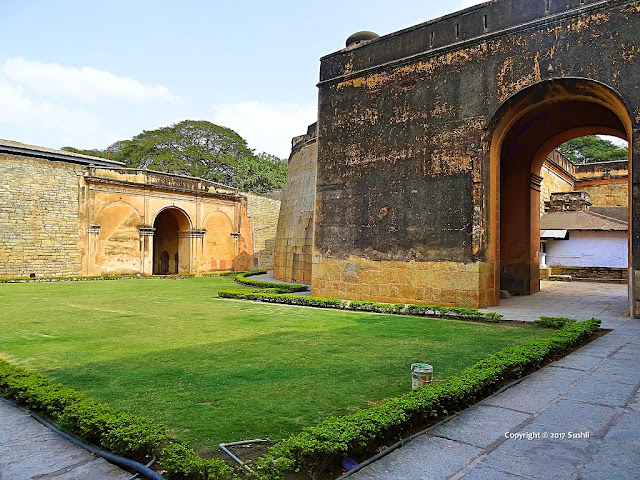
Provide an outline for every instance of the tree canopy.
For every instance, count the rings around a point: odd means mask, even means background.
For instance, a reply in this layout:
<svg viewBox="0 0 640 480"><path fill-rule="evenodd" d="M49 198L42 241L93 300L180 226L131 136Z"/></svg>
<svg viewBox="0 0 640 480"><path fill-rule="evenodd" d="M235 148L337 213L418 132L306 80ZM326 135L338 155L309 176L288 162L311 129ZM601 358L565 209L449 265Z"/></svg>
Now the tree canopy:
<svg viewBox="0 0 640 480"><path fill-rule="evenodd" d="M557 150L573 163L577 164L610 161L619 161L628 159L628 149L625 147L621 147L608 140L599 137L595 135L590 135L573 139L559 146Z"/></svg>
<svg viewBox="0 0 640 480"><path fill-rule="evenodd" d="M63 150L110 159L121 162L131 168L146 168L171 173L197 177L221 183L247 191L260 192L283 188L286 180L287 161L266 153L256 154L247 146L247 142L233 130L205 121L186 120L169 126L149 131L144 131L130 140L117 141L104 150L95 149L83 150L63 146Z"/></svg>

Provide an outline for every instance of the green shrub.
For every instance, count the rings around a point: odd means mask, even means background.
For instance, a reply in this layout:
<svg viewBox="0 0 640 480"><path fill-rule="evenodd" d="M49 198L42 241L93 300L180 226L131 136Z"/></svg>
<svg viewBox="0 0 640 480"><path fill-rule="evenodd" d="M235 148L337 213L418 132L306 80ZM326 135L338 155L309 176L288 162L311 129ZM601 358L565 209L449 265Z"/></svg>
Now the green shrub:
<svg viewBox="0 0 640 480"><path fill-rule="evenodd" d="M225 480L231 478L232 472L230 468L221 460L216 459L208 460L201 457L191 448L181 443L171 443L163 449L160 459L160 464L165 471L164 476L167 480Z"/></svg>
<svg viewBox="0 0 640 480"><path fill-rule="evenodd" d="M559 329L565 326L576 322L576 320L564 317L554 317L542 316L533 322L537 325L548 328Z"/></svg>
<svg viewBox="0 0 640 480"><path fill-rule="evenodd" d="M220 290L217 295L222 298L229 298L260 301L264 302L325 308L334 308L358 311L402 315L447 317L456 319L475 320L485 320L491 322L499 322L503 316L495 312L483 313L476 309L459 307L447 307L432 305L416 305L394 304L358 301L347 301L334 298L323 298L288 294L280 289L235 290Z"/></svg>
<svg viewBox="0 0 640 480"><path fill-rule="evenodd" d="M309 290L308 286L296 284L285 284L254 280L246 277L268 273L266 270L255 270L251 271L238 273L235 280L237 283L260 288L270 288L277 289L277 293L294 293Z"/></svg>
<svg viewBox="0 0 640 480"><path fill-rule="evenodd" d="M107 449L119 455L139 461L147 460L152 457L155 449L166 440L165 428L155 423L150 419L133 415L128 413L118 413L110 418L102 435L101 440L101 444Z"/></svg>
<svg viewBox="0 0 640 480"><path fill-rule="evenodd" d="M115 413L109 405L96 399L86 397L81 393L60 384L53 384L43 375L25 370L0 359L0 394L34 410L42 411L57 421L62 428L82 437L89 442L103 447L117 454L138 460L142 460L152 455L166 439L163 427L155 424L149 419L126 413Z"/></svg>
<svg viewBox="0 0 640 480"><path fill-rule="evenodd" d="M101 440L106 432L108 427L114 420L115 414L112 408L108 405L96 399L88 398L73 404L65 408L59 419L60 426L65 429L80 435L88 441L97 445L101 445Z"/></svg>

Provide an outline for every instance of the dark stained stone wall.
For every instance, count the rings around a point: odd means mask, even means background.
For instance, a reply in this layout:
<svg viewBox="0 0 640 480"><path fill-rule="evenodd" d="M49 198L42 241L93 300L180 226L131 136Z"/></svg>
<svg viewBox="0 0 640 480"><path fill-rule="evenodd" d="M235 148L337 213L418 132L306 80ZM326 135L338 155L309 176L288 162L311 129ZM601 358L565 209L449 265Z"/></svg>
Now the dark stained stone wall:
<svg viewBox="0 0 640 480"><path fill-rule="evenodd" d="M576 77L600 82L618 92L628 108L636 137L640 116L640 1L554 0L497 0L333 53L322 59L319 89L319 116L315 246L318 262L327 257L345 259L355 255L374 260L396 260L476 262L486 259L490 232L497 227L489 224L489 151L491 144L489 123L502 103L527 87L547 79ZM640 181L639 161L633 162L634 184ZM518 140L511 139L510 156L518 155ZM637 266L639 242L634 242L633 259ZM634 225L640 225L639 208L634 207ZM539 141L542 145L551 132L541 131ZM640 153L634 144L634 159Z"/></svg>

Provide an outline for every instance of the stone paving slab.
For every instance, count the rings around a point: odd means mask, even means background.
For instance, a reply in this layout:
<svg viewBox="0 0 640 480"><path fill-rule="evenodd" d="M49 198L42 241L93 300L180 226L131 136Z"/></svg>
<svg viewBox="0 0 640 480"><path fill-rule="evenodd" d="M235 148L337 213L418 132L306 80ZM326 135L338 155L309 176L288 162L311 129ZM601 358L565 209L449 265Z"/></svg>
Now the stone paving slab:
<svg viewBox="0 0 640 480"><path fill-rule="evenodd" d="M487 469L505 472L530 478L555 480L575 478L574 473L584 462L588 455L586 442L580 443L570 443L558 440L509 440L488 455L481 463Z"/></svg>
<svg viewBox="0 0 640 480"><path fill-rule="evenodd" d="M459 415L431 430L430 434L438 436L479 447L486 448L496 441L495 432L500 430L509 431L518 431L520 425L531 419L531 415L493 406L476 405L466 410L464 415Z"/></svg>
<svg viewBox="0 0 640 480"><path fill-rule="evenodd" d="M529 479L533 480L533 477L524 477L524 476L498 470L494 468L488 468L483 466L479 466L460 477L455 477L464 480L524 480Z"/></svg>
<svg viewBox="0 0 640 480"><path fill-rule="evenodd" d="M640 437L638 433L640 429L640 413L624 413L599 444L595 454L588 460L580 471L581 478L597 478L613 480L640 479ZM621 456L620 452L627 452ZM611 460L615 458L615 465Z"/></svg>
<svg viewBox="0 0 640 480"><path fill-rule="evenodd" d="M554 433L567 433L566 439L572 433L588 432L590 437L600 437L604 436L605 429L618 413L616 408L604 405L597 405L573 401L569 399L562 399L540 412L538 416L528 424L522 428L522 432L537 432L542 434L547 433L550 439ZM567 443L587 443L581 440L573 442L567 439Z"/></svg>
<svg viewBox="0 0 640 480"><path fill-rule="evenodd" d="M632 355L620 355L619 350L607 360L609 361L604 362L593 371L593 375L597 377L601 375L610 377L613 380L617 382L635 385L637 380L636 379L639 373L637 369L640 358Z"/></svg>
<svg viewBox="0 0 640 480"><path fill-rule="evenodd" d="M382 479L405 480L428 480L446 478L467 465L475 458L483 452L483 450L466 444L428 435L423 435L385 457L385 462L376 462L366 469L355 473L350 477L355 480L378 480Z"/></svg>
<svg viewBox="0 0 640 480"><path fill-rule="evenodd" d="M27 480L39 478L50 478L70 480L86 479L97 480L128 480L132 475L83 449L72 444L39 423L22 410L0 401L0 472L0 480Z"/></svg>
<svg viewBox="0 0 640 480"><path fill-rule="evenodd" d="M567 394L566 398L580 402L588 402L592 404L596 404L614 406L624 406L629 403L637 388L637 384L633 384L626 382L621 382L619 378L614 378L608 375L594 373L582 381L577 385Z"/></svg>
<svg viewBox="0 0 640 480"><path fill-rule="evenodd" d="M577 352L553 363L549 366L556 368L566 368L584 371L588 371L592 370L602 362L604 358L580 353L582 352Z"/></svg>
<svg viewBox="0 0 640 480"><path fill-rule="evenodd" d="M585 376L586 372L575 369L559 368L546 369L535 372L518 384L499 395L484 400L479 404L498 406L513 409L521 412L536 413L557 399Z"/></svg>

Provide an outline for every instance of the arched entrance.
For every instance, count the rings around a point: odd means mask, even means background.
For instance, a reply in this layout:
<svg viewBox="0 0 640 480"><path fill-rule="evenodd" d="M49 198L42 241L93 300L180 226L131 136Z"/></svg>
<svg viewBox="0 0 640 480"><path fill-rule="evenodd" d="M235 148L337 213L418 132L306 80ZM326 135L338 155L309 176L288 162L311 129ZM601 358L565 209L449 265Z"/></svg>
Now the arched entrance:
<svg viewBox="0 0 640 480"><path fill-rule="evenodd" d="M155 230L153 237L153 274L159 274L161 275L183 273L190 273L190 256L191 258L189 232L191 228L190 220L186 213L179 209L174 207L169 207L159 212L155 219L153 226Z"/></svg>
<svg viewBox="0 0 640 480"><path fill-rule="evenodd" d="M550 152L565 141L584 135L603 134L616 136L629 142L629 181L631 186L632 178L631 155L632 151L631 118L623 101L615 91L606 85L587 79L564 78L542 81L521 91L502 104L489 126L489 134L491 162L490 183L490 258L495 261L496 297L501 288L519 296L539 292L540 186L540 170L545 159Z"/></svg>

